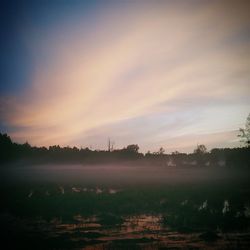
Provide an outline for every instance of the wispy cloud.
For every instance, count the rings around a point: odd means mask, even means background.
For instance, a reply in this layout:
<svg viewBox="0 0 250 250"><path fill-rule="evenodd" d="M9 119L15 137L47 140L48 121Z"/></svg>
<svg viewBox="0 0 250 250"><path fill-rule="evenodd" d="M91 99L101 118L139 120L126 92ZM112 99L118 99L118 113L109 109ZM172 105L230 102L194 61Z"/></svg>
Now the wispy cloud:
<svg viewBox="0 0 250 250"><path fill-rule="evenodd" d="M32 144L45 145L59 143L64 145L77 143L88 145L94 141L96 145L103 145L108 137L116 133L121 145L131 141L144 143L150 150L150 142L142 139L146 137L150 139L152 144L158 143L158 137L162 142L169 137L169 133L159 128L166 126L170 129L172 137L184 135L183 140L190 140L193 131L213 132L216 128L211 121L220 120L219 129L226 131L236 129L238 125L242 124L249 110L250 102L247 98L250 88L249 82L250 78L250 46L245 31L250 29L250 20L245 2L235 1L201 3L191 2L182 4L170 2L146 3L142 5L130 5L105 8L98 12L100 16L86 25L86 18L79 16L67 24L64 29L56 30L46 27L46 39L35 37L32 27L24 33L27 38L27 43L36 58L35 70L30 77L31 81L22 93L16 93L11 96L1 96L1 120L9 129L11 135L18 141L29 140ZM226 117L231 115L231 119L219 119L222 114ZM232 106L234 113L230 114Z"/></svg>

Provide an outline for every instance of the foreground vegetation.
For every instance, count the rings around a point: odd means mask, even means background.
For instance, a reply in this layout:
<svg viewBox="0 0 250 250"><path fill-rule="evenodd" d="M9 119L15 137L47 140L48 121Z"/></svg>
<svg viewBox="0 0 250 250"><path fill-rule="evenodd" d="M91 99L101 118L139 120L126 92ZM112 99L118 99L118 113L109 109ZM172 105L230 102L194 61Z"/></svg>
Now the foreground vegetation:
<svg viewBox="0 0 250 250"><path fill-rule="evenodd" d="M1 192L4 202L0 210L2 230L1 234L8 246L13 246L17 249L80 249L94 246L98 249L148 249L149 245L154 249L160 249L160 246L169 246L171 240L175 250L184 246L197 249L204 249L207 244L214 244L214 249L218 244L218 249L224 248L229 249L246 249L250 241L249 237L250 221L250 190L247 177L239 180L232 179L216 182L171 185L167 183L158 185L134 185L130 186L122 185L102 184L98 186L89 184L57 183L38 183L30 182L1 185Z"/></svg>

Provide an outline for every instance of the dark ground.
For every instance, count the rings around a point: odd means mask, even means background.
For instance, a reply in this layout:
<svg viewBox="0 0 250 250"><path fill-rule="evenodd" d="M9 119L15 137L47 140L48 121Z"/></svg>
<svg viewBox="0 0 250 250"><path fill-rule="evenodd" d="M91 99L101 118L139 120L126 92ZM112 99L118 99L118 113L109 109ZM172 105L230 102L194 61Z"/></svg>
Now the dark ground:
<svg viewBox="0 0 250 250"><path fill-rule="evenodd" d="M5 249L248 249L250 244L250 194L249 171L223 168L207 168L203 167L185 168L175 168L146 166L110 165L83 166L79 165L51 165L27 166L11 165L2 169L0 190L2 199L0 214L2 242L7 244Z"/></svg>

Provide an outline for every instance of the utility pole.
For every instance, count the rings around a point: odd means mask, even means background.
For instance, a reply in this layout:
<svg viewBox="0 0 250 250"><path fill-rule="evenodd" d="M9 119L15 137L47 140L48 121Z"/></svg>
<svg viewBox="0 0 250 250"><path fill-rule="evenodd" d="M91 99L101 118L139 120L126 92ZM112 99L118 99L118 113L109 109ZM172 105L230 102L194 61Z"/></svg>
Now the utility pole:
<svg viewBox="0 0 250 250"><path fill-rule="evenodd" d="M114 146L115 142L110 140L110 138L108 138L108 152L110 152L114 150Z"/></svg>
<svg viewBox="0 0 250 250"><path fill-rule="evenodd" d="M111 150L111 145L110 138L108 138L108 152L112 151Z"/></svg>

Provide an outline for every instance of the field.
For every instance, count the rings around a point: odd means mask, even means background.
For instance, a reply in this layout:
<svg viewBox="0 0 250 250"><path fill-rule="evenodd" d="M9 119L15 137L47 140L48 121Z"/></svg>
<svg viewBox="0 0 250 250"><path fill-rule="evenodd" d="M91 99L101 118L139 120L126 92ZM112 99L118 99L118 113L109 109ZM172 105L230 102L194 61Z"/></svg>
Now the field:
<svg viewBox="0 0 250 250"><path fill-rule="evenodd" d="M10 249L156 249L247 249L250 243L250 193L249 174L247 170L239 170L224 168L195 167L191 168L140 166L133 166L128 164L120 165L51 165L29 166L17 165L6 166L2 170L1 179L1 196L3 201L0 212L1 228L4 241Z"/></svg>

